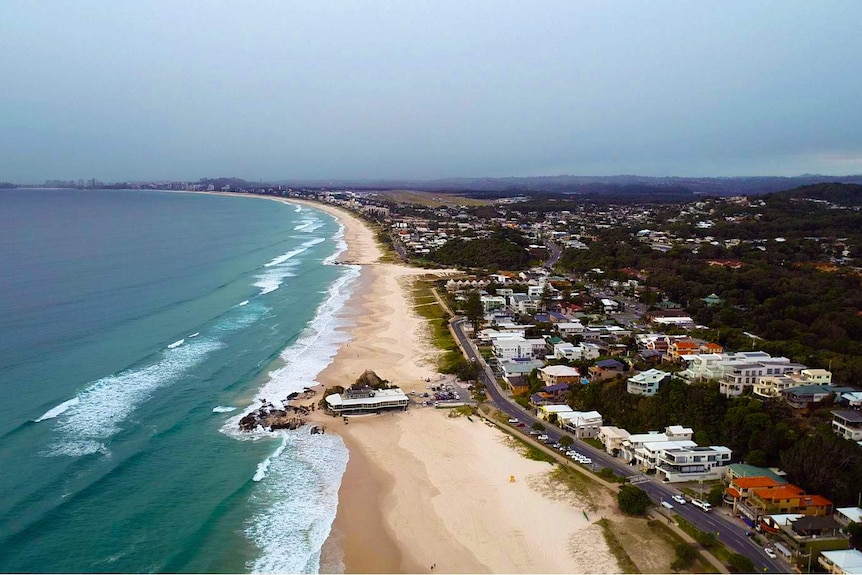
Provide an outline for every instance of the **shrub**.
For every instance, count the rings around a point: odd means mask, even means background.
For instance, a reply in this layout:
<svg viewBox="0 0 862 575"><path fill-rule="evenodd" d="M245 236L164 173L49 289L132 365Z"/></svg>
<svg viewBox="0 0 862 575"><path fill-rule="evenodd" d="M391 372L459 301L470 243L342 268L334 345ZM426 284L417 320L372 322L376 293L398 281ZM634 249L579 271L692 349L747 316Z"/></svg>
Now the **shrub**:
<svg viewBox="0 0 862 575"><path fill-rule="evenodd" d="M648 495L641 489L634 485L623 485L617 495L617 499L620 510L627 514L634 515L643 515L652 503Z"/></svg>

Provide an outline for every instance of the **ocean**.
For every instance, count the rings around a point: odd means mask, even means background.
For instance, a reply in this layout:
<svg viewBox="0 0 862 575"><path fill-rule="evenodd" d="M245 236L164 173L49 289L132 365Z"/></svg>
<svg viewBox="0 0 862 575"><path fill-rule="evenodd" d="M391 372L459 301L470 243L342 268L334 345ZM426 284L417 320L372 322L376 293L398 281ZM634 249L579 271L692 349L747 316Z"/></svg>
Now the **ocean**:
<svg viewBox="0 0 862 575"><path fill-rule="evenodd" d="M67 190L0 190L0 572L311 572L339 570L339 557L320 557L335 515L338 489L349 455L337 435L310 435L307 430L244 434L237 432L238 419L265 399L274 402L311 384L347 337L337 316L359 275L356 267L331 265L344 246L340 224L323 211L261 199L145 191Z"/></svg>

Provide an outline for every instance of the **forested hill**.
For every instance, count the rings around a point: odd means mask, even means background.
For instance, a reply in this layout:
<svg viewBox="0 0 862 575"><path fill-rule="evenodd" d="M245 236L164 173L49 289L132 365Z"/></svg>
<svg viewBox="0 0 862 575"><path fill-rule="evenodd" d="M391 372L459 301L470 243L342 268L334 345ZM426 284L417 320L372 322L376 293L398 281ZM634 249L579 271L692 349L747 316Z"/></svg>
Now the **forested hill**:
<svg viewBox="0 0 862 575"><path fill-rule="evenodd" d="M819 184L803 186L789 190L775 193L768 196L774 199L810 199L823 201L842 206L862 206L862 185L853 184L831 183L821 183Z"/></svg>

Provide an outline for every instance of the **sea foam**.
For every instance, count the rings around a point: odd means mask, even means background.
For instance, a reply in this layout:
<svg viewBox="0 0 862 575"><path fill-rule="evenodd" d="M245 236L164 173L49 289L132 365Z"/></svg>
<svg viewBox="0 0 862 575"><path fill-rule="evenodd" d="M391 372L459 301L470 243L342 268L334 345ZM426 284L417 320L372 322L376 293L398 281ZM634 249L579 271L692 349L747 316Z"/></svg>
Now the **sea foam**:
<svg viewBox="0 0 862 575"><path fill-rule="evenodd" d="M46 420L55 418L64 413L69 409L80 402L80 398L76 397L62 403L51 409L33 422L40 422Z"/></svg>
<svg viewBox="0 0 862 575"><path fill-rule="evenodd" d="M247 525L246 534L260 550L260 556L248 565L251 572L258 573L318 573L320 565L320 551L331 530L331 526L336 514L340 482L348 461L348 452L340 438L335 435L312 435L307 432L281 432L284 438L278 450L287 452L267 459L269 463L254 492L250 502L256 511Z"/></svg>
<svg viewBox="0 0 862 575"><path fill-rule="evenodd" d="M79 456L106 450L103 442L119 431L120 424L158 389L172 383L183 374L200 363L212 352L224 346L220 342L206 339L198 339L193 343L164 351L158 361L149 365L128 369L90 383L72 400L63 405L68 404L57 424L61 439L53 445L49 454Z"/></svg>
<svg viewBox="0 0 862 575"><path fill-rule="evenodd" d="M181 345L185 342L185 339L180 339L168 345L168 349L173 349L180 346Z"/></svg>
<svg viewBox="0 0 862 575"><path fill-rule="evenodd" d="M218 406L212 409L213 414L214 413L226 413L231 412L236 410L237 408L233 406Z"/></svg>
<svg viewBox="0 0 862 575"><path fill-rule="evenodd" d="M283 283L286 278L295 276L295 272L296 262L290 261L295 257L305 252L313 246L325 241L325 238L313 238L301 244L299 247L289 251L282 255L275 258L264 265L265 270L261 273L254 277L257 281L252 285L261 288L260 296L272 292L278 289Z"/></svg>

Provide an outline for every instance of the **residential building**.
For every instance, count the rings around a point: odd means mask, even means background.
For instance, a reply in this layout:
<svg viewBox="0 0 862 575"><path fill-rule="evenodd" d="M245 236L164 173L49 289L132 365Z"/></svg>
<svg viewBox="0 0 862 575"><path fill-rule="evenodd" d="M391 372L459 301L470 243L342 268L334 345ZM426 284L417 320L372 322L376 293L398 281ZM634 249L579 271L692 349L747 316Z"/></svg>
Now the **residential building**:
<svg viewBox="0 0 862 575"><path fill-rule="evenodd" d="M742 515L744 519L749 526L754 526L758 516L755 512L743 513L739 506L740 503L746 503L749 497L754 489L759 489L776 487L781 484L772 478L767 476L752 476L750 477L738 477L731 480L728 486L725 490L724 498L724 502L732 506L734 515Z"/></svg>
<svg viewBox="0 0 862 575"><path fill-rule="evenodd" d="M613 426L600 426L597 437L603 444L607 453L616 456L622 448L624 441L630 437L629 431Z"/></svg>
<svg viewBox="0 0 862 575"><path fill-rule="evenodd" d="M650 370L637 374L628 378L627 385L627 393L645 396L652 396L656 394L660 385L670 379L670 374L666 372L656 369L650 369Z"/></svg>
<svg viewBox="0 0 862 575"><path fill-rule="evenodd" d="M753 388L753 394L767 398L777 398L782 396L782 392L786 390L811 384L822 386L831 384L831 372L827 370L817 369L803 369L803 370L782 375L761 376Z"/></svg>
<svg viewBox="0 0 862 575"><path fill-rule="evenodd" d="M612 378L626 370L624 364L617 360L611 359L599 361L594 365L589 368L589 379L596 381L600 381Z"/></svg>
<svg viewBox="0 0 862 575"><path fill-rule="evenodd" d="M521 376L529 374L535 369L537 369L543 366L544 362L538 360L526 359L515 359L511 360L499 361L499 366L504 378L508 378L512 376L521 375Z"/></svg>
<svg viewBox="0 0 862 575"><path fill-rule="evenodd" d="M678 441L655 444L647 443L642 449L657 452L657 457L655 467L657 475L662 476L670 483L678 482L718 479L724 474L724 466L730 463L732 452L729 448L722 446L699 447L691 441Z"/></svg>
<svg viewBox="0 0 862 575"><path fill-rule="evenodd" d="M831 517L816 516L816 517L807 516L798 518L780 527L779 534L785 547L790 551L792 564L799 572L811 572L811 566L820 564L819 557L824 552L844 550L849 549L849 536L844 534L841 530L841 526Z"/></svg>
<svg viewBox="0 0 862 575"><path fill-rule="evenodd" d="M578 322L562 322L555 324L561 336L566 337L572 337L580 334L584 332L584 327L582 323Z"/></svg>
<svg viewBox="0 0 862 575"><path fill-rule="evenodd" d="M752 489L746 501L739 501L738 508L742 514L756 521L766 515L789 513L798 513L804 515L824 516L833 514L833 503L820 495L808 495L800 488L792 484L783 484L770 487Z"/></svg>
<svg viewBox="0 0 862 575"><path fill-rule="evenodd" d="M569 388L569 384L565 383L560 383L552 385L547 385L538 392L545 397L552 400L557 403L566 401L568 398Z"/></svg>
<svg viewBox="0 0 862 575"><path fill-rule="evenodd" d="M844 507L835 509L833 516L841 525L845 527L851 523L862 523L862 508L856 507Z"/></svg>
<svg viewBox="0 0 862 575"><path fill-rule="evenodd" d="M529 385L523 376L513 376L515 375L505 378L508 383L512 391L512 394L516 396L522 396L529 395Z"/></svg>
<svg viewBox="0 0 862 575"><path fill-rule="evenodd" d="M862 441L862 411L852 410L836 410L832 412L833 417L832 426L832 430L837 434L847 439L858 442Z"/></svg>
<svg viewBox="0 0 862 575"><path fill-rule="evenodd" d="M572 408L567 405L557 404L546 404L538 407L537 411L537 415L539 418L547 421L552 414L556 415L559 418L561 414L573 412Z"/></svg>
<svg viewBox="0 0 862 575"><path fill-rule="evenodd" d="M506 306L506 298L499 296L482 295L480 298L483 308L484 313L488 313L492 311L497 309L501 309Z"/></svg>
<svg viewBox="0 0 862 575"><path fill-rule="evenodd" d="M579 382L580 378L578 370L571 367L560 365L551 365L539 369L539 378L548 385L565 384L574 384Z"/></svg>
<svg viewBox="0 0 862 575"><path fill-rule="evenodd" d="M779 392L782 399L790 406L797 409L807 409L815 406L832 395L835 389L830 386L822 385L808 384L784 389Z"/></svg>
<svg viewBox="0 0 862 575"><path fill-rule="evenodd" d="M843 550L821 551L818 561L819 565L828 573L838 575L858 575L862 574L862 552L855 549L847 549Z"/></svg>
<svg viewBox="0 0 862 575"><path fill-rule="evenodd" d="M601 414L595 411L584 412L576 411L558 413L558 423L562 428L572 432L580 439L597 437L603 422Z"/></svg>

